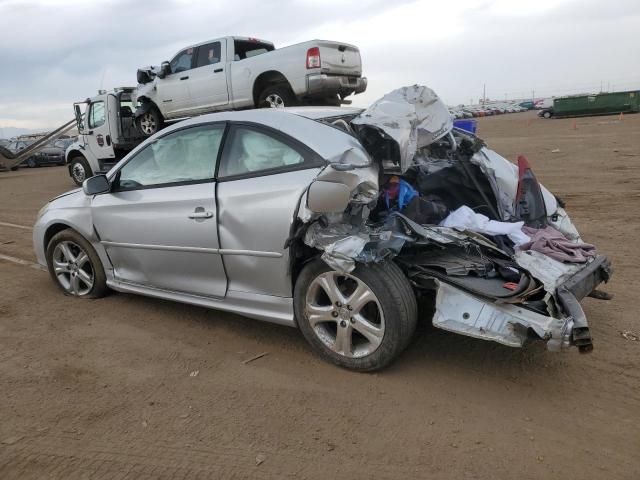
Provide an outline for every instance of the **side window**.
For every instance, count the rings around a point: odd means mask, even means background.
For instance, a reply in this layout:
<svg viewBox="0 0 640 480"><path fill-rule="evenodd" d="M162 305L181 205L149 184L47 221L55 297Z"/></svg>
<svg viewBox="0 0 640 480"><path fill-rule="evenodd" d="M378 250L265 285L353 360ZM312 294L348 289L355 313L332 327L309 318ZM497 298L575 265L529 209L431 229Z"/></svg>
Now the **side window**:
<svg viewBox="0 0 640 480"><path fill-rule="evenodd" d="M267 134L248 127L240 126L234 128L232 135L226 146L220 169L220 177L242 175L290 166L294 167L304 164L305 160L300 152L282 141Z"/></svg>
<svg viewBox="0 0 640 480"><path fill-rule="evenodd" d="M89 128L95 128L100 126L105 123L105 106L103 101L99 101L91 104L89 116Z"/></svg>
<svg viewBox="0 0 640 480"><path fill-rule="evenodd" d="M196 67L201 67L214 64L219 63L221 59L221 42L214 42L209 44L200 46L198 49Z"/></svg>
<svg viewBox="0 0 640 480"><path fill-rule="evenodd" d="M177 73L182 72L188 70L192 68L192 64L193 48L188 48L175 56L173 60L171 60L170 65L171 69L171 73Z"/></svg>
<svg viewBox="0 0 640 480"><path fill-rule="evenodd" d="M164 136L149 144L124 165L119 171L118 190L130 190L148 187L160 187L183 182L199 183L209 181L214 178L215 165L225 125L205 125L178 131Z"/></svg>

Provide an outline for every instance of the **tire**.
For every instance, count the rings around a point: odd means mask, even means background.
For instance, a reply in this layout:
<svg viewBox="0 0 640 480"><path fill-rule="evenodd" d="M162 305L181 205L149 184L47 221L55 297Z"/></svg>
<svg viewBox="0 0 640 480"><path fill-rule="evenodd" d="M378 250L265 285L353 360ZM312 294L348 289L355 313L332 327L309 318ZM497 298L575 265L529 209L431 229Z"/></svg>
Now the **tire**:
<svg viewBox="0 0 640 480"><path fill-rule="evenodd" d="M258 98L257 108L280 108L294 106L297 104L296 98L288 84L281 83L279 84L271 85L265 88L260 94Z"/></svg>
<svg viewBox="0 0 640 480"><path fill-rule="evenodd" d="M551 113L547 111L548 112L544 112L543 115L544 118L547 119L551 118L552 114Z"/></svg>
<svg viewBox="0 0 640 480"><path fill-rule="evenodd" d="M71 159L69 166L70 175L74 182L77 186L81 187L84 180L94 175L88 163L84 157L79 154Z"/></svg>
<svg viewBox="0 0 640 480"><path fill-rule="evenodd" d="M146 137L152 136L163 128L164 124L164 120L158 108L154 104L148 111L136 118L135 123L136 127L140 133Z"/></svg>
<svg viewBox="0 0 640 480"><path fill-rule="evenodd" d="M301 271L294 288L294 310L299 328L314 350L322 359L348 369L364 372L379 370L387 366L408 346L415 330L417 321L417 301L411 286L400 268L393 262L369 265L357 265L354 271L349 274L342 274L333 270L319 258L308 263ZM341 295L328 295L326 285L330 285L332 280L342 290ZM336 298L344 301L347 305L333 303ZM359 302L354 297L367 298ZM354 294L357 286L361 295ZM359 332L367 332L366 337Z"/></svg>
<svg viewBox="0 0 640 480"><path fill-rule="evenodd" d="M38 166L36 161L32 158L29 158L27 161L27 166L30 168L34 168Z"/></svg>
<svg viewBox="0 0 640 480"><path fill-rule="evenodd" d="M53 236L46 248L46 259L49 273L54 281L63 291L66 295L74 296L80 298L99 298L105 296L108 290L106 283L106 275L102 264L96 251L84 237L74 230L66 229Z"/></svg>

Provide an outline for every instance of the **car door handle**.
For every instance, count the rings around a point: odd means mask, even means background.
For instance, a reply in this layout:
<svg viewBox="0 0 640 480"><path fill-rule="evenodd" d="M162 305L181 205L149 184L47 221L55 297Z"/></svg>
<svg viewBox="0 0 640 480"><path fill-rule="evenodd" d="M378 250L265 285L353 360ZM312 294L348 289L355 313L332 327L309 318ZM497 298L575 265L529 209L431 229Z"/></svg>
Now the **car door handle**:
<svg viewBox="0 0 640 480"><path fill-rule="evenodd" d="M212 218L213 216L213 212L209 211L193 211L195 212L189 214L188 217L191 219L203 219Z"/></svg>
<svg viewBox="0 0 640 480"><path fill-rule="evenodd" d="M214 73L219 73L223 71L223 69L221 68L217 69L214 69Z"/></svg>
<svg viewBox="0 0 640 480"><path fill-rule="evenodd" d="M179 78L181 79L179 80L185 80L189 79L189 76L184 76Z"/></svg>

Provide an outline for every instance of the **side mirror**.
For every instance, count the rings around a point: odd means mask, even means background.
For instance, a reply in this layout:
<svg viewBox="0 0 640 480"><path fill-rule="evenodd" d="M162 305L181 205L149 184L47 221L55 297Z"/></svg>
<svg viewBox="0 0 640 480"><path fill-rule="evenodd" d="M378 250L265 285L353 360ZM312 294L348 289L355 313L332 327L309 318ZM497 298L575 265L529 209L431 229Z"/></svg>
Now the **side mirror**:
<svg viewBox="0 0 640 480"><path fill-rule="evenodd" d="M78 130L79 134L80 133L84 130L83 117L82 113L78 104L75 104L74 107L75 116Z"/></svg>
<svg viewBox="0 0 640 480"><path fill-rule="evenodd" d="M171 73L171 70L170 63L166 61L165 61L161 63L161 65L160 70L157 75L160 78L164 78Z"/></svg>
<svg viewBox="0 0 640 480"><path fill-rule="evenodd" d="M99 194L107 193L111 190L111 186L105 174L100 174L89 178L84 181L82 187L84 192L86 196L91 196Z"/></svg>
<svg viewBox="0 0 640 480"><path fill-rule="evenodd" d="M310 185L307 197L307 204L309 209L317 213L334 213L343 212L347 207L351 198L351 190L346 184L317 180Z"/></svg>

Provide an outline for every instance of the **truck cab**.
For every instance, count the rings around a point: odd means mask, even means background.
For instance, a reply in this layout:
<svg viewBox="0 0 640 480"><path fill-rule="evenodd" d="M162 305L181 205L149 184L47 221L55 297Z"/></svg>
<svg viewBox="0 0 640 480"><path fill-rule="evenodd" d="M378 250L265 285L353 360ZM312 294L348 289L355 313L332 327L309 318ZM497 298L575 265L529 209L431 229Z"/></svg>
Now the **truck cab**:
<svg viewBox="0 0 640 480"><path fill-rule="evenodd" d="M145 138L136 128L134 122L135 102L133 95L136 89L128 86L108 91L99 91L98 95L81 102L74 103L74 110L78 132L78 140L69 146L65 153L65 161L68 166L70 175L76 184L80 187L85 179L99 172L106 172Z"/></svg>

